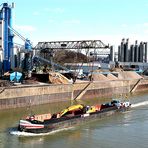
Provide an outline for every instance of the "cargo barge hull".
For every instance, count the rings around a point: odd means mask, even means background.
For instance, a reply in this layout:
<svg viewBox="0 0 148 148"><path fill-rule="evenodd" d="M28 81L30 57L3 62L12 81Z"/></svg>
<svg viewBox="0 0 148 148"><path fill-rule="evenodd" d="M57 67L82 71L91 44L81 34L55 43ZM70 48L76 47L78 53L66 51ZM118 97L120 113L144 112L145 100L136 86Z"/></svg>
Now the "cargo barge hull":
<svg viewBox="0 0 148 148"><path fill-rule="evenodd" d="M118 108L115 106L113 107L109 107L111 108L104 109L101 111L96 112L87 114L79 115L77 115L73 117L66 117L58 118L50 120L46 120L42 123L38 124L39 126L43 125L43 127L38 128L26 129L24 127L18 126L18 130L21 131L32 133L40 134L41 133L48 133L53 131L60 130L76 126L89 122L91 122L105 117L110 116L117 113L122 112L124 112L130 109L130 107L124 107Z"/></svg>

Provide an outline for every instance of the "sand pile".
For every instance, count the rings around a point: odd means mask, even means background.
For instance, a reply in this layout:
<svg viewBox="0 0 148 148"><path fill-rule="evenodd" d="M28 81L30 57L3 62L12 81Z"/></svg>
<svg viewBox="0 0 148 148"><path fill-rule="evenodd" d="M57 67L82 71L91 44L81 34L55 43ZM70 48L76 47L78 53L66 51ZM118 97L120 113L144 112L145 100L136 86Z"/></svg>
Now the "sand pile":
<svg viewBox="0 0 148 148"><path fill-rule="evenodd" d="M51 72L50 74L49 72L49 82L53 84L69 84L69 79L66 78L66 77L59 73L55 72Z"/></svg>
<svg viewBox="0 0 148 148"><path fill-rule="evenodd" d="M133 71L122 71L124 72L120 72L120 74L122 77L122 79L139 79L144 78L135 72Z"/></svg>
<svg viewBox="0 0 148 148"><path fill-rule="evenodd" d="M118 78L112 74L111 73L107 75L107 78L110 80L117 80Z"/></svg>
<svg viewBox="0 0 148 148"><path fill-rule="evenodd" d="M100 73L94 73L96 74L92 74L92 80L95 81L104 81L109 80L106 76Z"/></svg>
<svg viewBox="0 0 148 148"><path fill-rule="evenodd" d="M126 79L124 80L135 79L139 79L144 78L135 72L133 71L119 71L121 72L111 73L106 74L98 73L93 73L92 76L92 80L95 81L99 81L114 80L122 80Z"/></svg>

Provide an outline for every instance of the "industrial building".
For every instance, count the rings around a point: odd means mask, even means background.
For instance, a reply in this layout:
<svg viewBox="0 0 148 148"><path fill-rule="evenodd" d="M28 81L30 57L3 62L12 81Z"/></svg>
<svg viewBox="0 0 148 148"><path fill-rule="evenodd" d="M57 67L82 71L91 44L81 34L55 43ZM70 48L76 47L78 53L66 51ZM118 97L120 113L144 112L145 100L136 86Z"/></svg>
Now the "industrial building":
<svg viewBox="0 0 148 148"><path fill-rule="evenodd" d="M101 64L104 62L108 61L108 65L112 65L118 62L119 65L124 66L131 66L135 65L135 66L139 65L140 66L144 69L148 68L148 43L146 42L140 42L138 45L138 41L135 41L135 44L131 45L129 43L129 39L125 40L124 38L121 43L122 44L118 46L118 51L116 54L114 46L105 45L101 40L93 40L71 41L65 41L43 42L39 42L33 49L37 51L39 53L44 50L48 50L48 52L52 51L53 50L64 50L62 49L69 50L77 50L78 52L82 49L87 50L94 50L94 52L90 52L90 56L98 56L102 55L107 57ZM19 68L24 70L25 71L31 71L32 69L32 63L33 53L32 46L29 40L25 38L15 30L12 26L12 9L14 8L14 4L13 2L10 6L8 3L4 3L0 5L0 75L5 72L9 71L11 69ZM20 47L14 44L14 35L18 36L18 37L24 41L24 45ZM35 54L36 58L45 62L52 65L52 64L57 65L57 64L50 61L48 61L39 55ZM100 53L98 49L103 49ZM106 66L109 67L111 66Z"/></svg>
<svg viewBox="0 0 148 148"><path fill-rule="evenodd" d="M140 69L144 69L143 70L148 68L148 43L146 42L140 42L139 45L137 40L136 39L135 44L131 44L130 46L129 41L129 39L125 40L126 39L122 39L121 45L118 46L118 59L117 61L120 65L125 66L133 67L134 69L134 66L138 66L142 68Z"/></svg>
<svg viewBox="0 0 148 148"><path fill-rule="evenodd" d="M14 69L16 67L20 67L18 66L22 64L20 64L22 59L24 60L25 56L24 52L25 53L29 53L30 50L31 52L31 44L29 40L24 38L24 37L19 34L12 26L12 9L14 8L14 4L13 2L10 6L8 3L4 3L0 5L0 72L1 74L10 70L10 69ZM13 40L15 34L17 36L24 41L24 46L20 47L16 46ZM24 57L21 56L23 55Z"/></svg>
<svg viewBox="0 0 148 148"><path fill-rule="evenodd" d="M135 44L129 45L129 40L128 38L125 42L125 39L123 39L120 46L118 46L118 61L121 62L142 62L140 63L146 62L147 64L148 60L148 43L146 42L140 42L140 43L139 45L137 40L136 39Z"/></svg>

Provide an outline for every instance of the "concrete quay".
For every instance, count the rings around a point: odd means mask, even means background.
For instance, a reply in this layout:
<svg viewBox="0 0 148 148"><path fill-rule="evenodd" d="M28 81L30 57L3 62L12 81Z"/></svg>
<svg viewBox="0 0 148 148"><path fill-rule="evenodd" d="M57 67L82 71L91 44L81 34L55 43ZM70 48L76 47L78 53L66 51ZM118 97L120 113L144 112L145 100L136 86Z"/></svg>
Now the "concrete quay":
<svg viewBox="0 0 148 148"><path fill-rule="evenodd" d="M35 105L50 103L54 102L67 101L76 98L80 93L84 91L84 89L88 83L90 83L89 85L83 94L82 99L88 98L87 99L95 98L110 97L110 98L115 95L125 94L130 93L133 88L135 88L134 92L140 91L144 91L148 89L148 80L146 79L137 79L133 79L131 80L113 80L89 82L85 82L73 84L60 84L56 85L50 84L43 85L45 84L27 85L23 85L7 87L0 87L0 109L6 109L11 108L24 107L28 106ZM140 82L137 84L138 80Z"/></svg>

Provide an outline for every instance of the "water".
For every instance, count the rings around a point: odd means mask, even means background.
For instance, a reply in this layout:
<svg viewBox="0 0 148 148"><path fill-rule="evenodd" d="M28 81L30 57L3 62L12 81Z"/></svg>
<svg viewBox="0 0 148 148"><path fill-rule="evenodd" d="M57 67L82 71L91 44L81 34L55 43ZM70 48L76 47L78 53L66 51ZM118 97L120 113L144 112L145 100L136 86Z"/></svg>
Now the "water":
<svg viewBox="0 0 148 148"><path fill-rule="evenodd" d="M132 108L130 111L107 117L97 121L88 123L80 126L67 129L62 130L64 131L56 131L49 134L37 135L30 134L24 133L19 133L15 128L19 119L23 116L27 115L31 111L35 113L39 113L54 112L59 111L65 107L69 106L71 104L75 104L75 102L67 102L56 104L50 104L37 106L32 108L32 111L29 107L27 108L14 109L2 111L0 113L1 122L0 120L0 148L61 148L83 148L81 147L90 148L119 148L117 147L124 148L147 148L148 146L148 93L144 93L128 97L132 104ZM91 99L93 100L82 101L79 103L88 104L101 103L102 100L98 101L97 99ZM13 135L9 133L13 133ZM108 101L108 99L105 100Z"/></svg>

